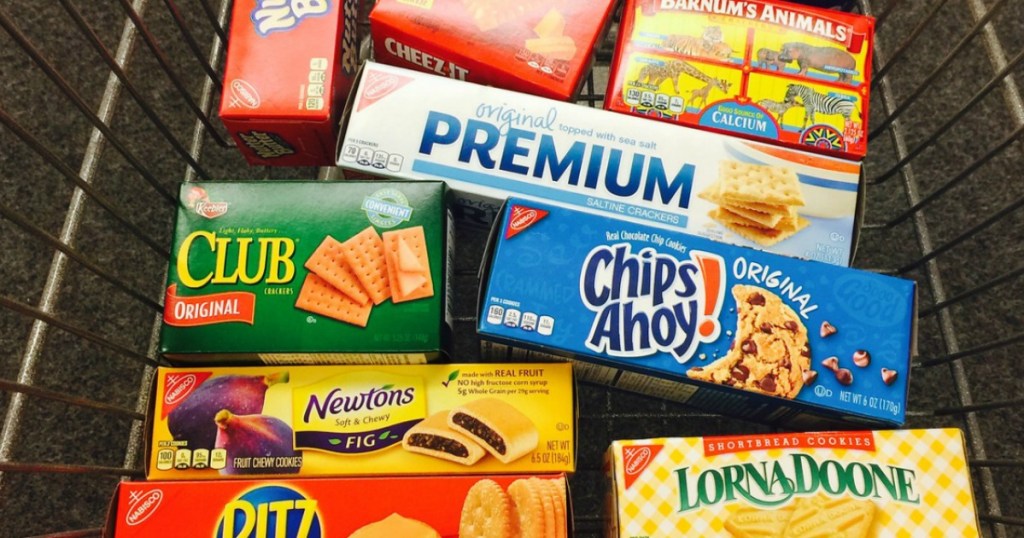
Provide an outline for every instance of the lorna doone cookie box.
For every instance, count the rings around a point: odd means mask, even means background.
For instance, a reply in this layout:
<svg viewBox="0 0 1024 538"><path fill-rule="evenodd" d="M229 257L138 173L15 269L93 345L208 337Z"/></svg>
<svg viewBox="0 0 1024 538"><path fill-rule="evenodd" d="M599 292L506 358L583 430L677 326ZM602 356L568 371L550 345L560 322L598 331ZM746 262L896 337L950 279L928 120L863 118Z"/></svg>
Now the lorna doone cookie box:
<svg viewBox="0 0 1024 538"><path fill-rule="evenodd" d="M337 165L363 173L402 179L443 179L455 193L457 219L489 226L504 199L510 195L559 204L601 215L682 231L714 240L847 266L855 251L860 199L860 164L629 116L368 62L364 66L346 111Z"/></svg>
<svg viewBox="0 0 1024 538"><path fill-rule="evenodd" d="M910 361L915 345L915 282L713 242L703 238L512 197L493 228L484 261L478 305L478 331L486 358L571 359L581 380L683 402L702 409L796 429L855 425L901 426L905 418Z"/></svg>

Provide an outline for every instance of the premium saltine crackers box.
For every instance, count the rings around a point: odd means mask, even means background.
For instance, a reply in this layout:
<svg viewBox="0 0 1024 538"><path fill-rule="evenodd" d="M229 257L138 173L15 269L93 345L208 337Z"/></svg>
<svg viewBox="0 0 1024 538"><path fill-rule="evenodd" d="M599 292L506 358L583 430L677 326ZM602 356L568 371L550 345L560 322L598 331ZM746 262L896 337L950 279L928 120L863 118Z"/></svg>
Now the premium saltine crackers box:
<svg viewBox="0 0 1024 538"><path fill-rule="evenodd" d="M575 469L575 396L573 372L569 364L475 364L347 366L276 366L229 368L161 368L157 371L148 421L150 433L146 451L148 479L192 480L265 476L336 476L546 473L571 472Z"/></svg>
<svg viewBox="0 0 1024 538"><path fill-rule="evenodd" d="M453 227L448 217L445 185L441 182L329 182L277 181L273 182L207 182L182 184L167 280L160 350L169 360L182 363L421 363L444 358L451 336L451 315L447 296Z"/></svg>
<svg viewBox="0 0 1024 538"><path fill-rule="evenodd" d="M903 424L906 414L907 387L915 336L915 282L718 243L703 238L512 197L494 227L484 260L478 303L478 332L487 359L572 359L581 380L683 402L691 406L760 422L796 428Z"/></svg>
<svg viewBox="0 0 1024 538"><path fill-rule="evenodd" d="M287 2L276 0L238 0L233 2L219 117L249 163L253 165L320 166L331 164L342 105L353 83L359 60L357 29L358 0Z"/></svg>
<svg viewBox="0 0 1024 538"><path fill-rule="evenodd" d="M567 537L572 535L571 509L564 475L394 477L161 482L119 482L109 514L104 536L157 538L186 536L304 538L334 537L365 538L434 538L464 536L521 536L514 529L533 528L531 536Z"/></svg>
<svg viewBox="0 0 1024 538"><path fill-rule="evenodd" d="M380 0L369 16L376 61L443 76L561 100L573 100L579 91L594 60L594 48L606 31L614 5L613 0L528 0L512 3L501 0L431 0L427 2L411 2L407 0Z"/></svg>
<svg viewBox="0 0 1024 538"><path fill-rule="evenodd" d="M337 164L345 168L401 179L444 179L455 193L456 215L464 221L490 224L503 200L511 195L574 207L584 211L687 232L716 240L839 265L848 265L855 250L860 198L860 164L581 106L367 62L347 106Z"/></svg>
<svg viewBox="0 0 1024 538"><path fill-rule="evenodd" d="M834 536L865 538L924 536L976 537L980 535L962 433L956 429L794 433L719 437L667 438L613 442L606 455L606 469L611 479L606 536L621 538L692 536L732 538L753 536L799 538Z"/></svg>
<svg viewBox="0 0 1024 538"><path fill-rule="evenodd" d="M615 57L609 77L605 109L786 145L791 147L854 159L864 158L867 148L874 19L863 15L809 7L780 1L742 0L699 2L680 0L627 0L624 4Z"/></svg>

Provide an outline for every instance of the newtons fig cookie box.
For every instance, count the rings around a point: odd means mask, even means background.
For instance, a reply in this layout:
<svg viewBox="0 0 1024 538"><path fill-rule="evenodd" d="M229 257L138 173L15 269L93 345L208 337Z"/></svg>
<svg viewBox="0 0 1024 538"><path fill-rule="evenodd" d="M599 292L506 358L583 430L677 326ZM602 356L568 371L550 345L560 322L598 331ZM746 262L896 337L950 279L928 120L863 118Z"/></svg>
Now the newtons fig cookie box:
<svg viewBox="0 0 1024 538"><path fill-rule="evenodd" d="M541 536L572 536L571 511L565 475L533 475L341 478L253 480L120 482L117 487L104 536L152 538L207 536L221 538L260 537L432 538L451 537L481 529L510 534L524 520L540 525L544 532Z"/></svg>
<svg viewBox="0 0 1024 538"><path fill-rule="evenodd" d="M486 358L503 360L573 359L578 379L683 402L702 409L796 429L857 424L895 426L904 423L910 361L915 345L915 282L718 243L703 238L512 197L493 228L481 270L477 328Z"/></svg>
<svg viewBox="0 0 1024 538"><path fill-rule="evenodd" d="M790 433L759 435L650 439L613 442L606 455L606 469L611 479L606 537L621 538L659 538L693 536L730 538L756 536L873 538L923 536L980 537L963 435L958 429L917 429L911 430Z"/></svg>
<svg viewBox="0 0 1024 538"><path fill-rule="evenodd" d="M554 473L575 471L575 396L573 374L570 364L479 364L340 366L271 366L240 368L160 368L156 374L146 457L148 479L182 480L282 476L333 476Z"/></svg>
<svg viewBox="0 0 1024 538"><path fill-rule="evenodd" d="M360 172L401 179L443 179L454 192L456 218L489 226L504 199L511 195L574 207L597 214L684 231L718 241L748 246L781 254L848 266L854 253L860 204L860 164L587 107L367 62L346 107L337 165Z"/></svg>

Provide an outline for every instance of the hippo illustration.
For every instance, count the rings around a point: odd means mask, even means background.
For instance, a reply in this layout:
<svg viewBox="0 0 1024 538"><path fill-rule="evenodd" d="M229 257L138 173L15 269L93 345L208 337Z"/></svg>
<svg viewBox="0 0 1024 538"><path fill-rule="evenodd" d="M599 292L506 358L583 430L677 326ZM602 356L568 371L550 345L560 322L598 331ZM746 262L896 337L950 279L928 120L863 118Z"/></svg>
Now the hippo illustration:
<svg viewBox="0 0 1024 538"><path fill-rule="evenodd" d="M843 49L825 46L821 47L793 42L784 44L779 52L778 60L788 63L795 60L799 67L799 75L805 75L809 68L827 72L836 72L836 68L840 69L838 73L838 82L852 83L852 78L857 66L855 58Z"/></svg>

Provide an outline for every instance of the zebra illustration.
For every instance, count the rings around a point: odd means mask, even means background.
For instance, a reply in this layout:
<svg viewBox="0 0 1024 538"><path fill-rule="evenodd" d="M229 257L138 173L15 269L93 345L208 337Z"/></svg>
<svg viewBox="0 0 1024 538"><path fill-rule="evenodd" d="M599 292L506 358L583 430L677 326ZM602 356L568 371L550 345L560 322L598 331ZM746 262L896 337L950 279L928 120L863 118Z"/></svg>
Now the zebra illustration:
<svg viewBox="0 0 1024 538"><path fill-rule="evenodd" d="M803 106L805 111L803 129L807 127L808 121L814 125L816 112L828 115L841 115L847 125L851 121L851 117L856 108L856 103L848 98L837 97L816 92L808 86L797 84L789 84L783 103ZM797 102L796 98L800 98L800 102Z"/></svg>

